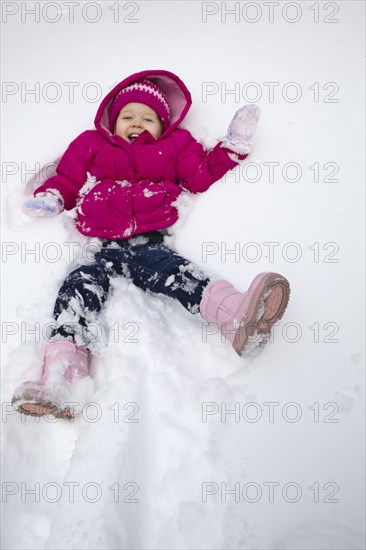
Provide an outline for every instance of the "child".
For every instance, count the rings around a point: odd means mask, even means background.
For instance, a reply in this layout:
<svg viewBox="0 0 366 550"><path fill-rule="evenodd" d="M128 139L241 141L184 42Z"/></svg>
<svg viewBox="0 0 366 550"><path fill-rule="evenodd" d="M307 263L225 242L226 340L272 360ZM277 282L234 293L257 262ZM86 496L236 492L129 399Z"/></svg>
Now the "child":
<svg viewBox="0 0 366 550"><path fill-rule="evenodd" d="M59 292L54 309L54 317L57 323L50 343L46 347L41 380L24 382L15 392L12 403L20 412L33 415L53 414L57 417L72 417L75 413L65 403L64 398L72 381L89 378L89 358L93 350L91 329L108 295L112 277L128 276L140 288L176 298L190 313L200 313L205 321L217 324L239 355L245 355L267 343L272 325L283 316L289 297L289 284L285 278L275 273L262 273L255 278L246 292L241 293L225 280L212 281L187 259L181 257L164 244L164 229L177 222L178 213L174 205L183 188L193 193L203 192L246 157L250 150L260 111L255 105L248 105L239 110L233 118L226 137L207 153L186 129L179 128L191 105L191 95L182 81L173 73L163 70L137 72L119 83L102 101L95 118L95 130L85 131L72 142L59 162L56 175L46 180L24 204L24 211L31 216L53 216L76 207L76 226L82 234L101 239L101 250L95 254L94 263L80 266L67 276ZM54 381L56 372L60 373L65 392L60 394Z"/></svg>

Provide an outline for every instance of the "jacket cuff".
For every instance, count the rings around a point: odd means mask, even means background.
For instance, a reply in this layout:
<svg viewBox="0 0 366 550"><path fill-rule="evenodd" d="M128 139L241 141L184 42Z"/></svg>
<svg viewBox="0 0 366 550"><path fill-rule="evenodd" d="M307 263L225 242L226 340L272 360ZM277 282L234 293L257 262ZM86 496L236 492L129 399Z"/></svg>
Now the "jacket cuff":
<svg viewBox="0 0 366 550"><path fill-rule="evenodd" d="M242 154L239 153L228 147L223 143L225 142L220 142L219 145L225 152L227 155L233 162L238 163L243 160L248 156L248 153Z"/></svg>
<svg viewBox="0 0 366 550"><path fill-rule="evenodd" d="M64 209L64 206L65 202L63 197L59 190L51 188L47 190L46 189L45 193L49 193L57 197L57 198L61 204Z"/></svg>

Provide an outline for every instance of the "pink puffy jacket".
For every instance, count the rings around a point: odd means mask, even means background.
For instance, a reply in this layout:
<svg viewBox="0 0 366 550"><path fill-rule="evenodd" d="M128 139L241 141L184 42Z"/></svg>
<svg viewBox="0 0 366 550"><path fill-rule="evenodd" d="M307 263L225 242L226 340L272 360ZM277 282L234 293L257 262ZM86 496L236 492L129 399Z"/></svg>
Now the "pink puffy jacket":
<svg viewBox="0 0 366 550"><path fill-rule="evenodd" d="M182 81L173 73L163 70L137 72L123 80L111 90L101 103L95 118L95 130L86 130L71 143L59 162L55 175L35 190L34 194L53 189L62 194L65 209L69 210L77 206L77 227L84 235L109 239L126 238L142 232L166 228L176 222L178 214L173 204L184 188L194 193L203 192L237 164L229 155L231 151L223 148L219 142L212 151L206 152L187 130L178 128L191 106L191 95ZM143 78L148 78L160 87L168 98L171 114L171 124L156 140L149 132L145 131L131 144L118 136L112 135L108 126L110 108L116 95L124 87Z"/></svg>

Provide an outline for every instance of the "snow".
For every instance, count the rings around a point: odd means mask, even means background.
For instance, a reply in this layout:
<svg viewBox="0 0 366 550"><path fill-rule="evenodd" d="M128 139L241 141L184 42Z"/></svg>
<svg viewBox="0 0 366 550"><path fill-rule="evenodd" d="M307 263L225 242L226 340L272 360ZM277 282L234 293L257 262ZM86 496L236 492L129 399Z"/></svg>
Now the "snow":
<svg viewBox="0 0 366 550"><path fill-rule="evenodd" d="M100 183L95 176L92 176L88 171L87 174L87 179L84 185L82 186L80 190L80 194L81 196L85 195L98 183Z"/></svg>
<svg viewBox="0 0 366 550"><path fill-rule="evenodd" d="M228 549L364 549L364 252L363 223L364 85L362 81L364 2L296 3L152 2L121 3L3 2L3 95L2 278L2 479L3 501L2 547L9 549L71 548ZM182 216L165 241L205 272L226 279L243 291L260 271L275 271L289 278L292 290L289 307L265 349L251 360L240 358L216 331L169 299L142 292L127 279L116 280L100 323L109 329L109 346L101 345L91 364L96 392L79 419L69 422L48 417L38 419L14 413L9 403L16 385L40 375L43 350L58 288L68 272L86 255L89 239L76 231L72 211L52 219L28 218L20 209L29 192L31 169L51 163L81 131L91 128L99 101L120 78L145 68L165 68L179 75L193 94L193 106L184 124L200 141L211 147L224 134L235 111L246 102L260 104L262 114L252 152L245 162L199 197L186 194L178 200Z"/></svg>

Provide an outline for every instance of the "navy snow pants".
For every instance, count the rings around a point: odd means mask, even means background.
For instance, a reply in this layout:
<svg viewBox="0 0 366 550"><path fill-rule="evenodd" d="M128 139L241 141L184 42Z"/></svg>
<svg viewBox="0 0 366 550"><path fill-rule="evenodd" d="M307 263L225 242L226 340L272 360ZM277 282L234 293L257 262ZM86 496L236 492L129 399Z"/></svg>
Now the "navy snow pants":
<svg viewBox="0 0 366 550"><path fill-rule="evenodd" d="M121 276L127 277L139 288L175 298L191 313L198 313L203 290L211 280L207 276L188 260L180 256L163 244L164 235L156 230L130 238L116 241L104 240L102 248L95 255L93 263L82 265L69 274L60 289L54 308L54 317L57 323L52 337L65 337L73 340L79 345L88 346L88 325L97 322L98 315L108 296L112 279Z"/></svg>

